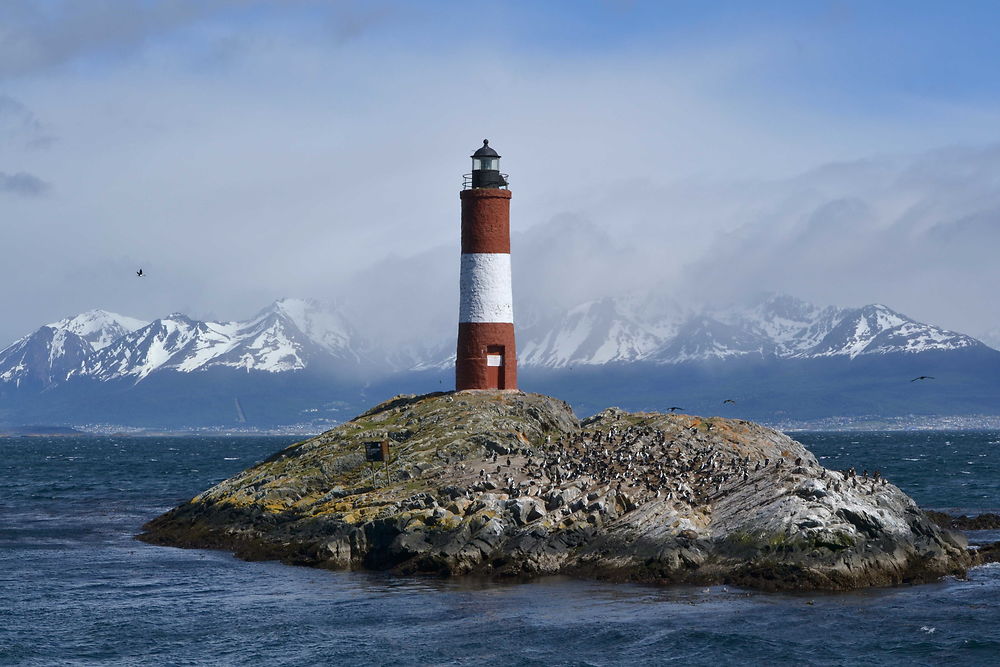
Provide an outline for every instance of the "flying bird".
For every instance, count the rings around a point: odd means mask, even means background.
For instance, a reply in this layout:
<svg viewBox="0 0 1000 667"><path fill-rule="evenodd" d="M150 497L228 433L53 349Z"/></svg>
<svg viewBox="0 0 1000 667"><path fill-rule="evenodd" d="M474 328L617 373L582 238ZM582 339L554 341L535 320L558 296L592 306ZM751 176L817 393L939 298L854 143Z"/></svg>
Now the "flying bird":
<svg viewBox="0 0 1000 667"><path fill-rule="evenodd" d="M737 403L733 400L731 399L726 399L723 401L723 405L728 404L733 404Z"/></svg>
<svg viewBox="0 0 1000 667"><path fill-rule="evenodd" d="M936 379L932 376L928 376L922 375L911 380L911 382L914 382L919 380L923 380Z"/></svg>
<svg viewBox="0 0 1000 667"><path fill-rule="evenodd" d="M136 273L138 277L145 277L145 275L142 268L140 268Z"/></svg>
<svg viewBox="0 0 1000 667"><path fill-rule="evenodd" d="M669 408L668 407L668 411L672 413L676 411L677 410L683 410L684 408L677 406L673 406Z"/></svg>

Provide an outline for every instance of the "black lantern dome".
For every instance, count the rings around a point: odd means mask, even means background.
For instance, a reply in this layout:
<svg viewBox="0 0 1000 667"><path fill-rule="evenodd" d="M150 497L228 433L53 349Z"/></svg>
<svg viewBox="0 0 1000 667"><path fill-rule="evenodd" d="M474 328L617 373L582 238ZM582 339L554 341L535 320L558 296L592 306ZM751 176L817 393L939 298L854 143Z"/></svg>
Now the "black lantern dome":
<svg viewBox="0 0 1000 667"><path fill-rule="evenodd" d="M487 139L483 139L483 145L470 156L473 161L471 177L471 188L504 188L508 185L506 175L499 172L499 160L500 156L497 151L490 147Z"/></svg>
<svg viewBox="0 0 1000 667"><path fill-rule="evenodd" d="M483 146L474 152L471 157L476 158L493 157L497 158L501 157L494 149L489 146L488 139L483 139Z"/></svg>

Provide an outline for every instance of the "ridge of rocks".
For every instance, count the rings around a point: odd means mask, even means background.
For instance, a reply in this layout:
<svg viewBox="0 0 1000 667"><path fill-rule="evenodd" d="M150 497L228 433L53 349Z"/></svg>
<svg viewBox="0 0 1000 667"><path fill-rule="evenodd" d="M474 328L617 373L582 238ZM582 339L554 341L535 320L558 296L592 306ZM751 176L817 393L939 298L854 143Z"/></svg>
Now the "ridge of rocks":
<svg viewBox="0 0 1000 667"><path fill-rule="evenodd" d="M565 574L644 582L723 583L769 589L844 589L932 580L948 574L963 575L974 562L962 535L939 526L888 480L825 469L805 447L783 434L748 421L655 413L629 413L613 408L579 421L566 403L546 396L516 392L477 391L398 396L323 434L291 446L148 523L139 538L157 544L230 550L247 559L274 559L316 567L386 569L407 573L514 575ZM365 463L365 444L385 440L390 442L390 465Z"/></svg>

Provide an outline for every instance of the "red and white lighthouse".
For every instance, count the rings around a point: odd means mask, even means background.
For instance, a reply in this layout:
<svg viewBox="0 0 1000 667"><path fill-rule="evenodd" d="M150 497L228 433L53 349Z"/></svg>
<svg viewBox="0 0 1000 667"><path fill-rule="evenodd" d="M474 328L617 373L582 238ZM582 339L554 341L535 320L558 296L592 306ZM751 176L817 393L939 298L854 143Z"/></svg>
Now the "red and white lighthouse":
<svg viewBox="0 0 1000 667"><path fill-rule="evenodd" d="M509 207L511 194L507 187L506 175L499 172L499 155L484 139L483 144L472 156L473 164L472 173L467 176L461 194L461 253L460 305L456 368L456 390L485 389L516 390L516 357L513 315L510 252Z"/></svg>

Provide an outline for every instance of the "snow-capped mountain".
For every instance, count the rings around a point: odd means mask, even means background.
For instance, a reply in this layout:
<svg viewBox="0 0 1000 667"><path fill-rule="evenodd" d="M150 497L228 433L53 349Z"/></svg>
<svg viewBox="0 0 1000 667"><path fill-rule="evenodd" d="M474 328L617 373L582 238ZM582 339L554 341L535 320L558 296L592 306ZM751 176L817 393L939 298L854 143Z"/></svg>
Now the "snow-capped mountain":
<svg viewBox="0 0 1000 667"><path fill-rule="evenodd" d="M719 391L737 399L743 415L783 419L788 415L869 414L872 405L901 414L946 409L987 414L1000 398L1000 353L967 336L915 321L880 304L851 309L820 307L786 296L771 296L743 306L690 311L654 294L591 301L546 318L537 316L517 334L523 388L563 396L581 410L598 410L610 403L646 410L668 397L672 404L710 412L719 409ZM246 320L231 322L199 321L178 313L148 323L102 311L92 311L45 326L0 351L0 420L16 423L107 423L169 426L298 423L318 416L338 420L393 394L448 388L453 365L454 333L438 337L383 349L371 342L377 335L360 335L341 313L312 301L283 298ZM918 374L938 377L932 384L908 382Z"/></svg>
<svg viewBox="0 0 1000 667"><path fill-rule="evenodd" d="M634 307L635 300L606 299L585 304L569 310L553 324L524 331L519 341L519 364L552 368L620 362L644 362L670 364L739 358L810 358L837 357L953 350L983 345L972 337L915 321L878 303L854 309L822 308L785 295L772 295L746 307L687 314L675 311L669 316Z"/></svg>
<svg viewBox="0 0 1000 667"><path fill-rule="evenodd" d="M46 387L63 380L79 369L89 356L127 333L146 325L143 321L102 310L91 310L76 316L43 326L0 351L0 383L10 383L19 387L24 383L34 386Z"/></svg>
<svg viewBox="0 0 1000 667"><path fill-rule="evenodd" d="M665 318L639 317L633 300L606 298L601 300L585 303L573 308L554 320L544 321L525 331L519 348L519 363L530 366L562 367L576 363L593 364L632 362L648 357L662 342L665 336L671 336L678 324Z"/></svg>
<svg viewBox="0 0 1000 667"><path fill-rule="evenodd" d="M835 307L822 308L787 295L769 295L748 306L714 313L715 318L757 337L761 347L778 356L783 357L807 354L844 318L844 311Z"/></svg>
<svg viewBox="0 0 1000 667"><path fill-rule="evenodd" d="M983 347L982 343L968 336L914 321L880 304L876 304L843 312L840 322L814 347L802 354L813 357L842 356L854 358L860 355L871 355L901 353L917 353L930 351L954 350L978 346Z"/></svg>
<svg viewBox="0 0 1000 667"><path fill-rule="evenodd" d="M648 294L596 300L578 305L557 316L541 320L519 333L518 353L519 363L524 365L557 368L581 364L597 365L611 363L629 363L649 358L665 341L675 337L687 315L682 308L672 301L653 294Z"/></svg>
<svg viewBox="0 0 1000 667"><path fill-rule="evenodd" d="M126 334L146 326L149 322L99 309L94 309L46 326L56 329L74 333L82 338L95 350L99 350Z"/></svg>
<svg viewBox="0 0 1000 667"><path fill-rule="evenodd" d="M20 339L10 346L0 352L0 383L10 383L17 387L28 386L43 388L64 379L79 366L93 350L89 344L79 336L69 331L43 326L31 334Z"/></svg>
<svg viewBox="0 0 1000 667"><path fill-rule="evenodd" d="M774 344L767 339L750 331L707 316L696 316L684 323L679 329L676 335L663 341L649 356L649 360L661 364L669 364L746 356L751 354L762 356L773 354Z"/></svg>
<svg viewBox="0 0 1000 667"><path fill-rule="evenodd" d="M284 299L275 302L249 320L237 322L205 322L193 320L182 314L174 314L125 335L86 359L78 372L80 376L103 380L131 377L138 382L155 371L166 370L189 373L219 368L276 373L301 370L311 366L349 365L358 366L361 362L359 339L348 322L340 315L316 302L293 299Z"/></svg>
<svg viewBox="0 0 1000 667"><path fill-rule="evenodd" d="M44 388L74 378L87 378L102 381L130 378L137 383L156 371L167 370L186 373L222 368L278 373L308 368L356 367L361 365L365 346L343 316L313 301L285 299L275 302L248 320L236 322L200 322L178 313L149 323L100 310L91 311L44 326L0 352L0 383L11 383L18 386L27 381Z"/></svg>
<svg viewBox="0 0 1000 667"><path fill-rule="evenodd" d="M365 369L377 373L443 369L454 363L451 340L420 342L393 351L379 350L358 334L342 314L311 300L280 299L244 322L197 321L178 313L148 323L97 309L45 326L0 352L0 383L20 383L29 380L44 387L75 377L107 381L127 378L136 383L158 371L192 373L218 368L277 373L314 369ZM585 365L650 363L660 365L744 358L767 359L845 357L954 350L983 345L969 336L917 322L879 304L854 309L822 308L785 295L773 295L744 307L690 313L670 301L650 295L633 296L587 302L518 332L520 366L554 369Z"/></svg>

